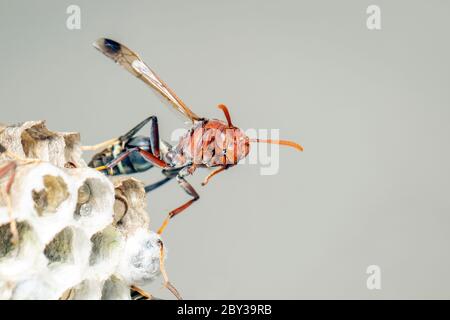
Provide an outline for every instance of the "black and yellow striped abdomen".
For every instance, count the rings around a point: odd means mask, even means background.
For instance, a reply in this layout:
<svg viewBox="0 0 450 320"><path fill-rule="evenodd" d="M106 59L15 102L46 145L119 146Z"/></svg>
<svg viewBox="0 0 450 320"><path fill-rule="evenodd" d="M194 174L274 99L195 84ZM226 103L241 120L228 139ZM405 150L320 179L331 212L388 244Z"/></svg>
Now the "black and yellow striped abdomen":
<svg viewBox="0 0 450 320"><path fill-rule="evenodd" d="M108 175L116 175L129 174L141 172L145 171L151 168L153 165L144 159L139 153L140 152L135 151L118 163L118 165L109 170L102 170L102 172ZM117 143L99 153L95 154L91 160L88 165L89 167L96 168L107 165L121 154L128 147L123 148L121 144Z"/></svg>

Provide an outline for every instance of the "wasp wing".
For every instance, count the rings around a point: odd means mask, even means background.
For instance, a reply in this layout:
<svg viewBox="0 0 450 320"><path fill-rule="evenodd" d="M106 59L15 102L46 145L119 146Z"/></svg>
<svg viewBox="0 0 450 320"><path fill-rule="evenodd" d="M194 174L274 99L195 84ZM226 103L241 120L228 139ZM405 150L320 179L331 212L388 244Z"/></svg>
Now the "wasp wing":
<svg viewBox="0 0 450 320"><path fill-rule="evenodd" d="M125 46L113 40L104 38L101 38L94 43L94 47L111 59L122 66L131 73L140 79L152 88L156 94L163 98L163 102L182 113L185 116L193 122L201 119L185 105L183 101L179 98L176 95L143 61L138 54Z"/></svg>

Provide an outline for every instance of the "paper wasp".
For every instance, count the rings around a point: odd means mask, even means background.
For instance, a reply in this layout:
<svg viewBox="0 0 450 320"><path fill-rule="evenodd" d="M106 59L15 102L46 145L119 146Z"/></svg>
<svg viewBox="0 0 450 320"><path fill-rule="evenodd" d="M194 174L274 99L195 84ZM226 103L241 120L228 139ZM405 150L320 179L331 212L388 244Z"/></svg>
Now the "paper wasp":
<svg viewBox="0 0 450 320"><path fill-rule="evenodd" d="M226 120L208 119L197 116L144 62L136 53L125 46L113 40L102 38L94 42L94 47L148 85L156 93L160 96L165 104L181 113L192 123L190 130L180 138L176 145L172 146L159 138L159 134L157 118L153 116L147 118L125 134L116 139L109 140L94 146L84 146L84 150L104 149L94 156L88 165L109 175L115 175L142 172L147 170L154 166L161 168L165 178L145 187L146 192L150 192L174 178L191 199L170 212L159 229L158 234L162 233L168 224L169 220L187 208L194 202L199 199L199 195L193 187L186 181L185 177L192 174L198 167L217 168L205 178L202 185L206 185L213 176L235 165L249 154L250 142L258 142L271 143L293 147L300 151L304 150L301 146L294 142L283 140L269 140L251 139L240 129L233 125L227 106L221 104L218 106L224 113ZM137 136L138 131L148 123L150 127L150 136Z"/></svg>

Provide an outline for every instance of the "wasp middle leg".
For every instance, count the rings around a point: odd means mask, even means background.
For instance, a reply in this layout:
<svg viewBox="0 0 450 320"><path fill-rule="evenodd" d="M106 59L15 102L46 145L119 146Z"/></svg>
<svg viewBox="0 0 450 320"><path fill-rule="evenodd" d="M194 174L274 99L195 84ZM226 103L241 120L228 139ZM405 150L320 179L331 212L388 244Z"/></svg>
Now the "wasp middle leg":
<svg viewBox="0 0 450 320"><path fill-rule="evenodd" d="M180 172L177 176L177 181L178 183L186 193L192 197L193 198L189 200L182 205L175 209L169 212L168 216L166 218L163 222L161 226L156 233L160 234L164 231L168 224L170 220L171 219L183 211L191 205L200 198L200 197L196 191L192 186L192 185L188 183Z"/></svg>
<svg viewBox="0 0 450 320"><path fill-rule="evenodd" d="M175 168L171 169L166 169L162 170L163 175L165 175L165 178L161 179L161 180L149 185L145 186L145 192L148 193L156 189L170 181L177 176L179 172L182 169L178 168Z"/></svg>

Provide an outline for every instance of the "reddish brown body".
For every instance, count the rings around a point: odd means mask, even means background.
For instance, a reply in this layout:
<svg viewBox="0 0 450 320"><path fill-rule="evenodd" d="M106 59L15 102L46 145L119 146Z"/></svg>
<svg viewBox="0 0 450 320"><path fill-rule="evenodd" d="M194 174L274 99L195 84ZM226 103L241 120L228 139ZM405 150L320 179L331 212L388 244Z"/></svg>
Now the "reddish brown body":
<svg viewBox="0 0 450 320"><path fill-rule="evenodd" d="M228 166L237 164L240 160L246 157L249 151L249 139L240 128L230 127L227 123L214 119L210 120L198 121L185 135L181 137L177 145L167 155L169 161L176 167L182 167L191 164L198 167Z"/></svg>
<svg viewBox="0 0 450 320"><path fill-rule="evenodd" d="M294 142L282 140L271 140L249 139L242 130L233 125L227 106L221 104L218 106L224 113L227 122L215 119L209 120L195 114L144 62L139 55L125 46L113 40L101 38L94 44L96 48L149 86L162 100L170 108L175 109L192 122L192 128L180 138L176 146L172 147L168 146L161 150L159 144L160 140L156 117L152 116L148 118L124 135L117 139L112 139L93 147L94 151L98 147L108 147L99 155L112 154L112 159L108 159L108 163L102 163L95 169L107 172L120 164L124 167L134 169L130 172L142 172L153 166L161 168L166 178L145 187L146 192L156 189L174 177L186 193L193 198L170 212L158 231L160 235L167 225L168 221L199 199L199 195L191 185L186 181L185 177L193 173L197 167L218 167L204 179L202 185L207 184L210 178L236 164L248 155L251 142L257 142L274 143L293 147L301 151L302 147ZM150 121L151 131L149 138L138 137L134 140L132 139L139 130ZM133 160L126 165L122 161L133 156ZM118 150L118 155L114 155L114 150Z"/></svg>

